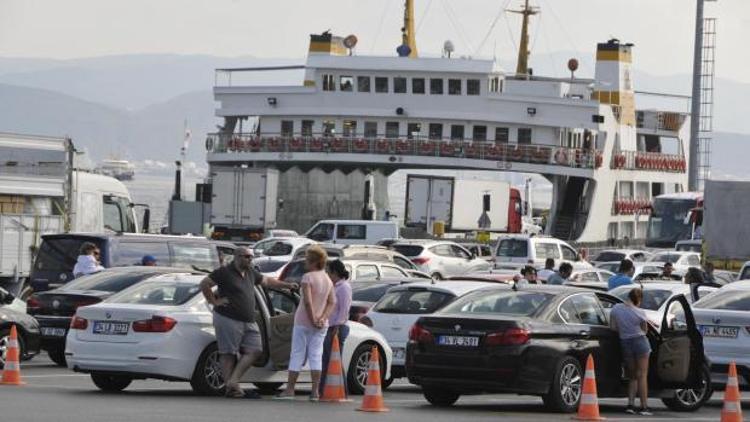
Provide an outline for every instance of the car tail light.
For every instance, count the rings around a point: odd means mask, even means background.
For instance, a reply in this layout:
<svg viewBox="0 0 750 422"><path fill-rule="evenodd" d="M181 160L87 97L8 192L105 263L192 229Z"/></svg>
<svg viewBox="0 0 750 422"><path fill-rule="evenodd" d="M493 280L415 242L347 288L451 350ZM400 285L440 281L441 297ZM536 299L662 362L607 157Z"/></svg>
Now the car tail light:
<svg viewBox="0 0 750 422"><path fill-rule="evenodd" d="M372 328L374 324L370 318L366 316L363 316L359 318L359 322L371 328Z"/></svg>
<svg viewBox="0 0 750 422"><path fill-rule="evenodd" d="M74 315L71 321L70 325L70 329L82 330L86 330L88 325L88 320L84 318Z"/></svg>
<svg viewBox="0 0 750 422"><path fill-rule="evenodd" d="M412 262L417 265L423 265L427 264L430 260L430 258L428 257L415 257L411 259Z"/></svg>
<svg viewBox="0 0 750 422"><path fill-rule="evenodd" d="M168 317L160 316L153 316L151 319L134 321L132 324L132 328L134 332L168 332L173 329L177 322L176 320Z"/></svg>
<svg viewBox="0 0 750 422"><path fill-rule="evenodd" d="M27 305L27 311L34 311L39 310L42 306L42 304L40 300L34 295L33 295L28 298L26 303Z"/></svg>
<svg viewBox="0 0 750 422"><path fill-rule="evenodd" d="M490 346L509 345L520 345L529 342L530 334L528 330L519 328L512 328L504 331L488 334L485 339L485 344Z"/></svg>
<svg viewBox="0 0 750 422"><path fill-rule="evenodd" d="M411 328L409 334L409 340L419 343L430 343L434 342L434 338L431 332L426 329L418 324L414 324Z"/></svg>

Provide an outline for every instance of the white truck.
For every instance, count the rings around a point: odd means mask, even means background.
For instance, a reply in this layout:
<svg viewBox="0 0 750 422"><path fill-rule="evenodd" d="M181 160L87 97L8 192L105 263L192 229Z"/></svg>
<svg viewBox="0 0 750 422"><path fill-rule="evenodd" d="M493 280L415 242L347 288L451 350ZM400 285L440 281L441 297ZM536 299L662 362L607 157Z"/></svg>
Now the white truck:
<svg viewBox="0 0 750 422"><path fill-rule="evenodd" d="M212 194L210 223L213 227L212 239L240 242L254 242L263 238L266 231L276 227L277 194L279 173L276 169L233 167L213 167L211 172L212 184Z"/></svg>
<svg viewBox="0 0 750 422"><path fill-rule="evenodd" d="M478 231L512 233L520 233L522 228L522 204L519 190L511 186L508 182L455 179L451 177L445 177L418 175L407 175L405 222L406 227L423 227L431 234L435 221L443 221L446 231L459 232Z"/></svg>
<svg viewBox="0 0 750 422"><path fill-rule="evenodd" d="M41 235L68 232L122 232L137 233L141 230L127 187L114 178L77 170L75 166L76 151L71 139L0 133L0 286L4 286L15 295L19 294L30 272L35 253L41 242ZM143 229L148 229L149 210L144 211Z"/></svg>

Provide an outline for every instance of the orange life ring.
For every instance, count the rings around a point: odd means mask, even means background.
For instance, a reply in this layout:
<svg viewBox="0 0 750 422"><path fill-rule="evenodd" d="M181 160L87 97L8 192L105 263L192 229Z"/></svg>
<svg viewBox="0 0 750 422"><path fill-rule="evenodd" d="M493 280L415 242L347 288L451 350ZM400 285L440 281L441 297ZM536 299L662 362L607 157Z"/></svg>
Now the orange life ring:
<svg viewBox="0 0 750 422"><path fill-rule="evenodd" d="M382 153L386 153L390 152L390 141L389 141L385 139L379 139L376 143L376 147L378 152Z"/></svg>
<svg viewBox="0 0 750 422"><path fill-rule="evenodd" d="M314 152L319 152L323 150L323 140L320 138L315 138L311 140L310 145L310 150Z"/></svg>
<svg viewBox="0 0 750 422"><path fill-rule="evenodd" d="M534 155L535 157L535 161L542 164L547 164L549 161L550 153L552 151L548 148L544 147L540 147Z"/></svg>
<svg viewBox="0 0 750 422"><path fill-rule="evenodd" d="M304 150L304 141L303 139L298 137L293 137L289 142L290 150L293 151L300 151Z"/></svg>
<svg viewBox="0 0 750 422"><path fill-rule="evenodd" d="M480 156L480 152L481 146L477 144L473 143L470 143L464 150L465 157L470 158L477 158Z"/></svg>
<svg viewBox="0 0 750 422"><path fill-rule="evenodd" d="M555 158L555 162L562 165L566 165L568 164L568 160L567 151L563 149L558 149L554 157Z"/></svg>
<svg viewBox="0 0 750 422"><path fill-rule="evenodd" d="M252 137L248 142L248 144L250 151L255 152L261 151L260 150L261 144L260 140L256 137Z"/></svg>
<svg viewBox="0 0 750 422"><path fill-rule="evenodd" d="M266 148L268 151L275 152L280 150L280 148L281 144L279 139L274 137L270 138L266 138L265 140Z"/></svg>
<svg viewBox="0 0 750 422"><path fill-rule="evenodd" d="M603 157L601 153L599 152L597 152L595 158L595 166L597 169L602 167L603 163Z"/></svg>
<svg viewBox="0 0 750 422"><path fill-rule="evenodd" d="M409 147L410 145L408 141L403 140L399 139L396 143L396 151L398 154L405 155L409 153Z"/></svg>
<svg viewBox="0 0 750 422"><path fill-rule="evenodd" d="M443 156L448 156L450 157L455 156L456 149L452 142L441 142L440 145L440 155Z"/></svg>
<svg viewBox="0 0 750 422"><path fill-rule="evenodd" d="M368 149L368 141L364 139L360 138L354 141L354 147L357 152L366 152Z"/></svg>
<svg viewBox="0 0 750 422"><path fill-rule="evenodd" d="M435 149L435 144L431 141L423 141L420 146L420 152L425 155L431 155L434 153Z"/></svg>
<svg viewBox="0 0 750 422"><path fill-rule="evenodd" d="M332 143L332 150L335 152L346 152L348 149L348 145L347 141L341 138L334 138L333 142Z"/></svg>

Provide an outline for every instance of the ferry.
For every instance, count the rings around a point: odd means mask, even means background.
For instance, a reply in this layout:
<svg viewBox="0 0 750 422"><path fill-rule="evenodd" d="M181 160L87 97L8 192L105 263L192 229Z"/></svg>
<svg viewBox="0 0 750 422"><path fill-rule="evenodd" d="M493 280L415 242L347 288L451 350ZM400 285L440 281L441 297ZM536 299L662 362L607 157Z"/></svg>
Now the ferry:
<svg viewBox="0 0 750 422"><path fill-rule="evenodd" d="M134 179L135 170L133 164L126 160L118 159L104 159L101 163L97 170L99 173L110 176L122 181Z"/></svg>
<svg viewBox="0 0 750 422"><path fill-rule="evenodd" d="M280 171L279 196L297 218L320 219L331 218L329 202L342 201L332 189L339 181L315 184L305 179L319 168L326 172L374 171L385 176L402 169L478 170L540 174L552 183L553 193L546 235L585 244L646 239L653 197L686 191L690 117L689 112L638 108L632 68L636 50L634 45L613 38L596 44L594 79L576 77L577 59L568 61L571 77L559 78L536 75L529 66L528 26L530 17L539 11L528 3L519 11L523 16L520 51L516 70L502 69L494 59L457 57L448 42L441 57L419 56L414 29L413 0L405 1L402 41L393 56L357 55L355 35L344 37L327 32L310 35L308 54L304 64L292 66L217 69L214 96L219 105L215 114L223 120L220 130L206 138L207 161L212 169L229 166L271 167ZM243 76L257 72L282 72L296 69L305 75L296 85L280 86L255 85L242 82ZM340 215L336 218L351 218L355 215Z"/></svg>

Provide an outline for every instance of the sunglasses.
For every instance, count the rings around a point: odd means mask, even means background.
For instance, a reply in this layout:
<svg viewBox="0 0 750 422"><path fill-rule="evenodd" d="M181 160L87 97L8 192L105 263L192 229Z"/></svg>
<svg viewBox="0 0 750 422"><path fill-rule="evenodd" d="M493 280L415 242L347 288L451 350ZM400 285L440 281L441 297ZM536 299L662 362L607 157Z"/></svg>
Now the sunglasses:
<svg viewBox="0 0 750 422"><path fill-rule="evenodd" d="M255 257L252 255L240 255L240 257L248 259L251 259Z"/></svg>

